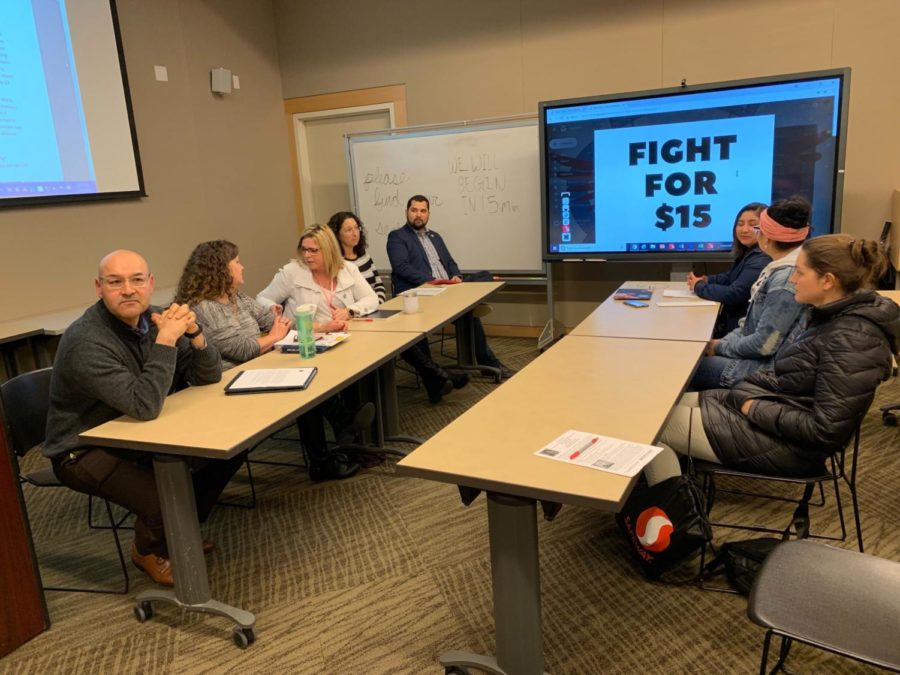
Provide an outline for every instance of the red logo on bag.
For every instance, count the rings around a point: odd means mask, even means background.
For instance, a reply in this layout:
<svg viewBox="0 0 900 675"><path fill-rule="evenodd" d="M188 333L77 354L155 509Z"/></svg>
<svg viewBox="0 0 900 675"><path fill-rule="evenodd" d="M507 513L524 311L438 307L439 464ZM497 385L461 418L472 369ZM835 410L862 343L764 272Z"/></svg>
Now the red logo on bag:
<svg viewBox="0 0 900 675"><path fill-rule="evenodd" d="M643 511L638 517L636 524L635 532L641 545L648 550L657 553L665 550L670 545L670 538L674 528L672 523L664 511L657 507L650 507Z"/></svg>

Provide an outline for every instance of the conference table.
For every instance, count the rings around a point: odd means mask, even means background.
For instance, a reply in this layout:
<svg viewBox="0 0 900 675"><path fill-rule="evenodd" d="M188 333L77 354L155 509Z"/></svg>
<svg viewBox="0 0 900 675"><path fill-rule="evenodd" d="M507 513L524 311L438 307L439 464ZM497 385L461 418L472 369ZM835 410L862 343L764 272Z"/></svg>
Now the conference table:
<svg viewBox="0 0 900 675"><path fill-rule="evenodd" d="M601 304L570 332L570 336L616 337L639 339L698 341L706 342L710 339L719 311L718 303L709 304L697 298L691 299L663 296L665 290L688 291L685 282L647 282L627 281L621 288L642 288L652 290L652 297L648 302L649 307L639 308L631 307L611 296ZM685 306L661 306L660 302L672 302L685 303Z"/></svg>
<svg viewBox="0 0 900 675"><path fill-rule="evenodd" d="M577 505L614 512L620 509L637 479L543 458L533 454L571 428L649 445L655 440L705 350L705 341L653 340L579 336L566 336L508 381L398 463L397 472L403 475L445 482L487 493L497 657L450 650L438 657L444 668L473 667L491 672L530 675L543 672L540 583L536 514L536 502ZM497 424L497 420L516 420L516 424Z"/></svg>
<svg viewBox="0 0 900 675"><path fill-rule="evenodd" d="M307 360L301 360L297 354L269 353L223 373L221 383L185 389L168 397L158 418L150 421L138 421L128 417L122 417L81 433L79 441L84 444L146 451L152 454L175 585L174 590L154 589L143 592L136 597L135 614L141 622L152 616L154 601L172 602L184 610L209 613L232 619L235 623L232 633L235 644L244 648L255 640L255 617L251 612L211 599L189 464L192 458L229 459L249 448L350 384L389 362L421 337L417 333L389 332L356 333L338 346ZM229 396L224 394L224 387L239 371L266 368L286 368L312 365L318 368L317 376L306 390Z"/></svg>

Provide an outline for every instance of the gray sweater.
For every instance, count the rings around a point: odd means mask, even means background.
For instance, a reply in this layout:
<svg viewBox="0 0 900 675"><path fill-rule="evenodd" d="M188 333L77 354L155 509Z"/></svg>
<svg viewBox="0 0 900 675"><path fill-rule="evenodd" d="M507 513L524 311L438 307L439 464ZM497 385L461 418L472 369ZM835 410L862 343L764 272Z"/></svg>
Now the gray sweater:
<svg viewBox="0 0 900 675"><path fill-rule="evenodd" d="M202 350L195 350L186 337L180 338L175 347L155 344L158 330L149 315L159 309L151 307L140 319L144 332L133 329L110 313L99 300L67 329L60 342L53 368L46 439L42 449L45 456L53 457L79 447L78 433L126 414L138 420L154 419L159 415L167 395L186 386L214 383L221 379L221 362L217 351L211 344Z"/></svg>
<svg viewBox="0 0 900 675"><path fill-rule="evenodd" d="M254 299L242 293L237 293L233 304L223 304L214 300L203 300L192 307L204 329L207 340L218 350L222 358L222 369L226 370L259 356L260 348L257 339L262 333L270 330L274 322L274 315L272 311Z"/></svg>

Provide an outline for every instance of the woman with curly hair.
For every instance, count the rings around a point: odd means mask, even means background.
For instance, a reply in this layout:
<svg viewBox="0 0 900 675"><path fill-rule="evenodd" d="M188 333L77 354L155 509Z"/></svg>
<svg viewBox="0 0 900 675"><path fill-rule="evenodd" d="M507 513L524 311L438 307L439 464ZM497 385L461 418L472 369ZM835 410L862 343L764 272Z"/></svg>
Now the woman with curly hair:
<svg viewBox="0 0 900 675"><path fill-rule="evenodd" d="M229 368L254 358L271 349L276 342L287 335L291 327L291 321L282 316L280 304L268 308L240 291L243 282L243 266L240 261L238 247L229 241L217 240L202 243L196 246L184 268L176 294L179 303L188 303L196 314L209 343L215 346L221 354L224 368ZM360 465L350 460L344 452L333 452L328 449L324 424L325 415L337 417L346 416L338 400L334 397L297 418L302 444L308 460L310 478L315 481L350 477L358 471ZM373 406L354 421L356 426L364 426L371 421ZM335 427L336 435L342 429Z"/></svg>
<svg viewBox="0 0 900 675"><path fill-rule="evenodd" d="M220 351L224 368L231 368L270 350L276 342L286 336L292 324L277 311L280 307L267 308L242 292L244 266L240 262L238 247L230 241L216 240L198 244L187 261L176 291L177 303L191 305L205 331L207 339Z"/></svg>

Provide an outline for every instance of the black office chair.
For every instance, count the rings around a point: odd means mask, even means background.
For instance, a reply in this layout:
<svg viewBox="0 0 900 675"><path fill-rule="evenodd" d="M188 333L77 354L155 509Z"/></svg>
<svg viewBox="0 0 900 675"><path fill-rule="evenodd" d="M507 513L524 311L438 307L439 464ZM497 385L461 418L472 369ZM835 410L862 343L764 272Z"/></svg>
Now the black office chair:
<svg viewBox="0 0 900 675"><path fill-rule="evenodd" d="M792 541L779 544L766 559L751 589L747 612L753 622L767 629L765 637L759 672L763 675L767 672L769 651L773 634L781 638L778 660L771 672L782 670L793 640L900 673L900 563L807 541Z"/></svg>
<svg viewBox="0 0 900 675"><path fill-rule="evenodd" d="M857 482L857 469L861 430L861 421L855 430L852 442L829 458L825 473L807 477L783 477L747 472L700 460L692 460L690 470L701 478L701 486L705 493L707 514L710 526L756 532L777 534L786 540L790 538L812 538L836 541L846 541L847 530L840 490L841 480L845 483L850 491L859 551L863 552L863 541L858 503ZM790 503L795 506L789 521L784 528L712 520L711 514L717 492ZM824 484L830 482L833 486L841 532L840 536L811 533L809 529L809 506L825 506ZM737 479L803 486L803 492L800 498L733 488L724 488L716 485L716 478ZM734 589L708 585L705 573L708 549L713 545L709 543L702 549L700 561L699 587L705 590L732 593L738 593ZM820 495L819 502L810 502L817 487Z"/></svg>
<svg viewBox="0 0 900 675"><path fill-rule="evenodd" d="M56 477L51 467L27 473L20 473L18 461L44 441L46 421L49 405L49 393L52 368L45 368L16 376L0 385L0 414L9 449L21 482L37 488L56 488L65 487ZM129 577L118 533L120 523L114 518L110 503L104 499L109 525L103 527L112 531L123 576L122 590L108 589L44 586L44 590L116 594L127 594L129 587Z"/></svg>

